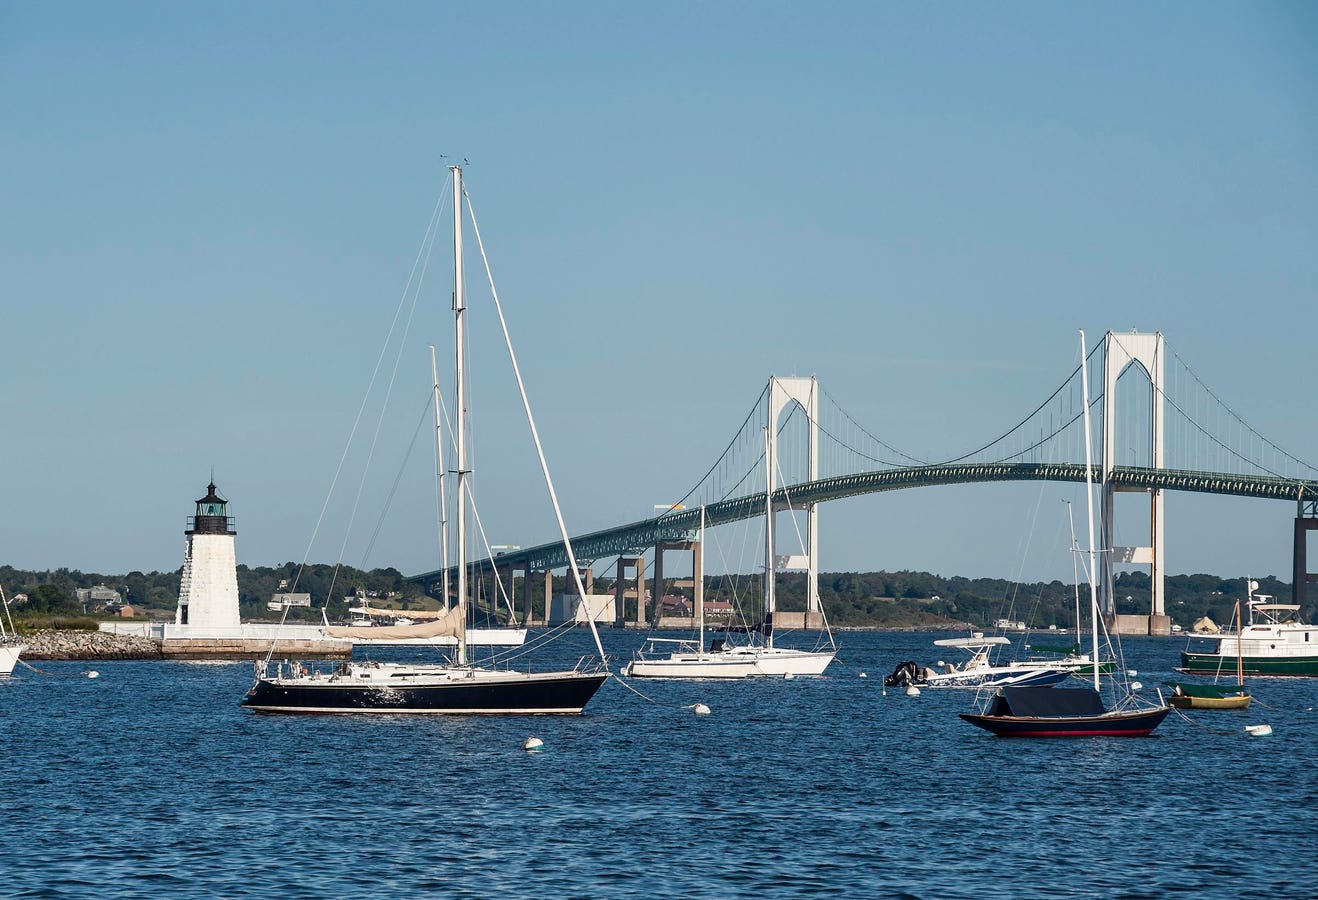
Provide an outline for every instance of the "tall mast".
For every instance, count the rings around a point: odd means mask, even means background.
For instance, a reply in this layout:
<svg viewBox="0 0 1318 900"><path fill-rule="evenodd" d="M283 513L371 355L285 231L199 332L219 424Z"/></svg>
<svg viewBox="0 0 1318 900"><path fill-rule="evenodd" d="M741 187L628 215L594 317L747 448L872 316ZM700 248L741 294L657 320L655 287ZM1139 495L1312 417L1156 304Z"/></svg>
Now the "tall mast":
<svg viewBox="0 0 1318 900"><path fill-rule="evenodd" d="M456 416L455 433L456 453L457 603L461 625L459 629L456 661L458 665L465 665L467 660L466 633L467 612L466 491L467 464L466 457L466 418L467 412L465 382L465 311L463 260L462 206L462 169L454 164L450 168L453 175L453 227L454 273L453 308L455 315L455 372Z"/></svg>
<svg viewBox="0 0 1318 900"><path fill-rule="evenodd" d="M774 523L772 502L773 484L773 475L770 448L769 428L765 427L766 492L765 564L765 610L768 629L766 637L766 647L773 648L773 616L775 609Z"/></svg>
<svg viewBox="0 0 1318 900"><path fill-rule="evenodd" d="M704 552L705 530L705 507L703 503L700 508L700 522L698 556L699 560L697 568L698 580L692 592L699 597L697 603L700 614L698 623L699 635L698 650L704 653Z"/></svg>
<svg viewBox="0 0 1318 900"><path fill-rule="evenodd" d="M1098 691L1100 687L1099 675L1098 610L1097 590L1095 580L1095 548L1094 517L1092 491L1093 483L1091 427L1087 359L1087 348L1083 330L1080 330L1080 337L1082 360L1081 364L1085 454L1086 495L1087 507L1089 554L1089 575L1091 602L1092 656L1094 690Z"/></svg>
<svg viewBox="0 0 1318 900"><path fill-rule="evenodd" d="M447 507L444 489L444 454L443 450L441 409L436 359L436 348L432 343L429 347L432 373L432 386L436 449L436 483L439 508L439 523L438 536L442 577L442 601L444 609L448 611L450 598L448 566Z"/></svg>

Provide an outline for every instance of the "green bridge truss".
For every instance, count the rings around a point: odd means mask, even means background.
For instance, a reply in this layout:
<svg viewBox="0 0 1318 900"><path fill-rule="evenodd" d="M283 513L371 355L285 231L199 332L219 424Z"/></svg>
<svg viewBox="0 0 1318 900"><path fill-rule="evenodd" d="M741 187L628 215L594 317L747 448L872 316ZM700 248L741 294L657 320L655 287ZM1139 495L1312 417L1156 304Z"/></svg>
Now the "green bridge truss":
<svg viewBox="0 0 1318 900"><path fill-rule="evenodd" d="M908 467L833 477L780 488L774 492L774 508L785 509L871 493L927 486L1014 481L1085 482L1085 466L1073 463L986 463ZM1111 480L1119 487L1135 489L1160 489L1300 502L1318 497L1318 480L1302 480L1137 467L1115 467ZM586 566L601 558L640 553L660 542L693 540L699 529L700 509L684 509L653 518L571 538L578 563ZM569 563L563 543L559 541L501 554L496 557L472 562L478 570L487 570L492 566L540 571L565 568ZM705 514L708 527L763 515L766 495L761 493L707 505ZM410 576L409 581L427 583L440 578L440 570Z"/></svg>

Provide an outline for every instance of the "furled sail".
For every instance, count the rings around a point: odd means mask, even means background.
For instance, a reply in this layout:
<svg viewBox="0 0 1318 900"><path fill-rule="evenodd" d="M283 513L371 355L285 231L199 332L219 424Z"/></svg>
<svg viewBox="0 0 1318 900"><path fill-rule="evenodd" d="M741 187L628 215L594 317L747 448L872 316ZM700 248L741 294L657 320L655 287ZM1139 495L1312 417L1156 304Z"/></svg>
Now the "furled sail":
<svg viewBox="0 0 1318 900"><path fill-rule="evenodd" d="M442 611L439 618L424 623L409 625L355 627L351 626L327 626L325 630L328 636L336 638L353 638L370 640L427 638L445 636L458 638L465 625L459 611L456 607L447 611Z"/></svg>
<svg viewBox="0 0 1318 900"><path fill-rule="evenodd" d="M390 618L398 618L405 617L414 621L423 620L436 620L446 618L454 609L445 610L389 609L380 609L365 605L353 608L352 612L359 612L373 617Z"/></svg>

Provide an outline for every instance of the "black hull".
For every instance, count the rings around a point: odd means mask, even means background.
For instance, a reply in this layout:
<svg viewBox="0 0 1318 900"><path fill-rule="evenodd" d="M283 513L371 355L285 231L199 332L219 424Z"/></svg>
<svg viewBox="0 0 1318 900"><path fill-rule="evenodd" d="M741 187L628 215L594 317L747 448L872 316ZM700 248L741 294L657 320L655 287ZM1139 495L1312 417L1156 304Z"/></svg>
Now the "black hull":
<svg viewBox="0 0 1318 900"><path fill-rule="evenodd" d="M1033 717L973 714L963 713L958 715L964 720L1002 737L1091 737L1100 736L1123 737L1140 737L1149 735L1170 712L1170 706L1125 713L1108 713L1100 715L1065 717Z"/></svg>
<svg viewBox="0 0 1318 900"><path fill-rule="evenodd" d="M339 683L301 683L270 679L259 679L242 701L242 705L255 711L277 713L438 714L462 715L579 714L607 678L607 673L569 673L555 676L536 676L485 683L448 683L432 685L346 685Z"/></svg>

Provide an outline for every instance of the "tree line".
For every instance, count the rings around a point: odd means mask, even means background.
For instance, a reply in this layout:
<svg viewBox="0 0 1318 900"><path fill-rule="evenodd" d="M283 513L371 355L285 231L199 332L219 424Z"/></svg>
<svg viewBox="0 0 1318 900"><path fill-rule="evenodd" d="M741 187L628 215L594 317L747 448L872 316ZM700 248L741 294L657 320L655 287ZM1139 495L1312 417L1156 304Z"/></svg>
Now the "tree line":
<svg viewBox="0 0 1318 900"><path fill-rule="evenodd" d="M846 627L928 627L962 625L990 627L1001 618L1036 628L1075 629L1075 585L1059 581L1017 583L1006 579L953 577L907 570L898 571L820 573L820 599L832 625ZM289 620L320 621L322 606L331 620L342 620L359 592L374 606L400 609L437 607L438 586L411 583L395 568L360 570L349 566L286 563L272 567L237 565L240 613L247 622L278 618L266 605L277 591L296 591L312 595L312 609L292 608ZM13 607L15 616L105 614L105 610L83 609L74 591L104 585L117 591L139 616L172 619L177 604L181 571L110 574L66 569L27 571L0 565L0 583L7 595L26 594L26 603ZM1168 576L1165 581L1165 607L1173 622L1187 629L1205 615L1222 626L1231 620L1233 602L1247 598L1246 579L1197 574ZM750 618L758 614L763 585L760 575L710 575L706 581L706 599L731 602ZM1151 579L1145 572L1119 573L1113 589L1118 613L1147 614L1150 610ZM779 609L805 609L805 573L780 573L775 586ZM1289 603L1291 585L1270 576L1258 578L1259 592ZM544 609L542 578L532 575L533 606L538 616ZM481 606L493 592L489 577L473 581L481 585ZM520 614L522 583L506 588ZM612 580L595 578L596 593L612 592ZM666 588L660 593L691 595L690 586ZM1088 586L1080 585L1081 611L1088 609ZM553 591L567 591L566 578L555 576ZM634 618L634 600L628 602L628 618ZM1306 622L1314 609L1299 611Z"/></svg>

